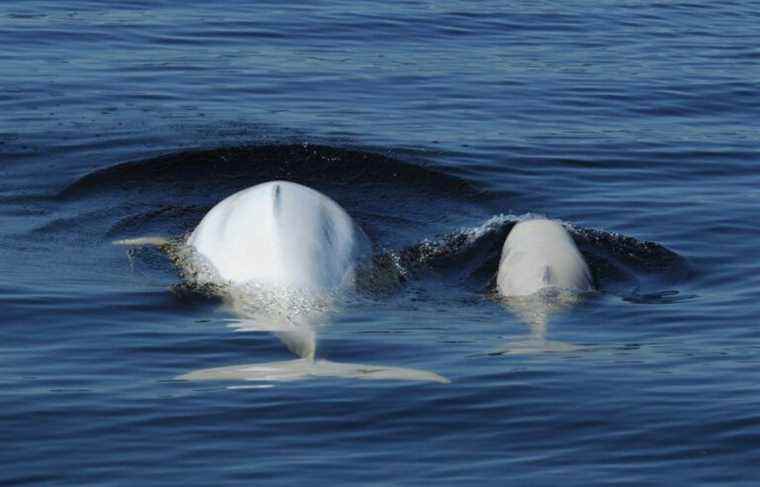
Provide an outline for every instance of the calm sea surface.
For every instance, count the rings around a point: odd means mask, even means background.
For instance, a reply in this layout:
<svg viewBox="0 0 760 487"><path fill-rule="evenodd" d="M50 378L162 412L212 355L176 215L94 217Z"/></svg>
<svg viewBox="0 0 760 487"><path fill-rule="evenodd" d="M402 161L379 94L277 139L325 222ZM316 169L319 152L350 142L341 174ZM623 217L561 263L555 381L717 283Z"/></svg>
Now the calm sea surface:
<svg viewBox="0 0 760 487"><path fill-rule="evenodd" d="M382 2L327 0L306 3L223 1L70 1L4 0L0 10L0 485L564 485L759 485L760 465L760 5L751 1ZM156 249L115 247L113 240L150 235L178 237L191 230L212 205L238 190L274 178L316 187L343 205L372 238L379 256L395 258L402 276L398 286L352 299L319 328L318 356L337 362L416 368L446 376L452 383L324 378L285 382L186 382L175 377L202 368L289 360L295 357L274 334L232 330L230 312L219 300L188 291L172 261ZM544 215L565 221L592 267L600 292L538 321L492 298L500 245L514 223L528 214Z"/></svg>

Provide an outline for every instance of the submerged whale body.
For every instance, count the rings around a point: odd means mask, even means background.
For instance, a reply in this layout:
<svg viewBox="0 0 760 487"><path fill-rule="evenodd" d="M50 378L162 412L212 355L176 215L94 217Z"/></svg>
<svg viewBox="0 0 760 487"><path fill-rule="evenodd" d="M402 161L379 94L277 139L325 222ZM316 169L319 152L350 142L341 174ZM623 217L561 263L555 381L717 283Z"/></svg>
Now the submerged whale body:
<svg viewBox="0 0 760 487"><path fill-rule="evenodd" d="M547 219L533 219L520 222L513 227L504 243L497 276L497 289L502 296L528 296L548 288L576 292L588 292L593 290L591 273L587 264L570 235L559 222Z"/></svg>
<svg viewBox="0 0 760 487"><path fill-rule="evenodd" d="M335 297L355 287L356 273L368 270L372 251L369 239L343 208L319 191L291 182L275 181L257 185L229 196L211 209L188 238L187 244L211 272L192 274L202 283L219 284L224 290L224 298L238 317L235 329L274 332L299 359L283 362L254 364L199 370L178 377L187 380L290 380L319 376L449 382L433 372L405 368L337 363L315 358L317 328L328 314Z"/></svg>

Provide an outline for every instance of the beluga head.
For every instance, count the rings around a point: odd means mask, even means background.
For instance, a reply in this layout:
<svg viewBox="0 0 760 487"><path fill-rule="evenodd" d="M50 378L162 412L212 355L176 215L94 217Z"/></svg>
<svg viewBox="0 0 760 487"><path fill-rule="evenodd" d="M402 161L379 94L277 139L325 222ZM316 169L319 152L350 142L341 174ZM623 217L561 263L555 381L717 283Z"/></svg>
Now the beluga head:
<svg viewBox="0 0 760 487"><path fill-rule="evenodd" d="M547 326L550 316L579 302L586 294L594 291L592 275L588 265L571 236L559 221L542 218L519 221L511 230L504 243L496 280L497 291L503 302L531 327L531 337L520 344L515 344L504 353L522 353L540 351L562 351L574 349L572 345L546 340Z"/></svg>

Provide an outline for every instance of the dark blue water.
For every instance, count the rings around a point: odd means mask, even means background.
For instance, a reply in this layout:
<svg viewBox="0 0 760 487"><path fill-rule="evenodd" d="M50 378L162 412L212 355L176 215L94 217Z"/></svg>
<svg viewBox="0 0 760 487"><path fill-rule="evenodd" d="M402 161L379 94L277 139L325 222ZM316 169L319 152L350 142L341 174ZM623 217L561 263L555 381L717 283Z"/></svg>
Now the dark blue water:
<svg viewBox="0 0 760 487"><path fill-rule="evenodd" d="M562 2L374 2L327 0L300 5L279 2L7 0L0 4L0 281L0 483L11 485L508 485L755 485L760 475L760 237L757 220L760 203L760 10L755 2L566 1ZM365 229L384 258L394 257L404 272L397 286L344 307L320 332L318 355L335 361L428 369L451 379L451 384L322 378L288 382L185 382L174 378L195 369L294 358L273 334L230 330L230 314L219 301L187 291L172 261L156 249L124 249L111 241L147 235L182 236L216 202L237 190L271 179L288 179L317 188L341 203ZM567 222L595 275L600 292L550 317L542 329L492 297L499 248L513 223L531 212ZM512 354L527 336L572 346Z"/></svg>

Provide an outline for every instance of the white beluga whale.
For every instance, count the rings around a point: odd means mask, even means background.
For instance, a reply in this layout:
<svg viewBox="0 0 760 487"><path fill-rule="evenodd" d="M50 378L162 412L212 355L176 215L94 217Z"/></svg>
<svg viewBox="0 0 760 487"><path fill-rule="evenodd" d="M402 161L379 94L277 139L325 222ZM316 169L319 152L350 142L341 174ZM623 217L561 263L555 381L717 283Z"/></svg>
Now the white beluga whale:
<svg viewBox="0 0 760 487"><path fill-rule="evenodd" d="M235 315L232 327L240 331L268 331L276 334L299 359L280 362L240 365L193 371L178 378L187 380L291 380L317 376L449 382L445 378L432 372L405 368L341 363L316 358L317 331L327 321L342 299L356 287L357 273L371 271L372 246L367 236L339 204L316 190L292 182L274 181L257 185L231 195L212 208L195 228L180 251L184 256L178 259L184 274L197 284L214 286ZM124 244L156 244L151 238L118 242Z"/></svg>
<svg viewBox="0 0 760 487"><path fill-rule="evenodd" d="M573 351L579 348L571 344L546 340L547 326L550 316L581 301L584 295L594 291L592 275L588 265L568 232L559 221L543 218L520 221L512 228L503 245L496 281L497 292L504 303L531 327L531 337L514 342L500 353L530 353L546 351Z"/></svg>
<svg viewBox="0 0 760 487"><path fill-rule="evenodd" d="M519 222L511 230L504 243L497 276L497 289L502 296L526 296L534 294L544 289L551 288L582 293L592 291L593 287L591 273L587 264L568 232L559 222L547 219L532 219Z"/></svg>

